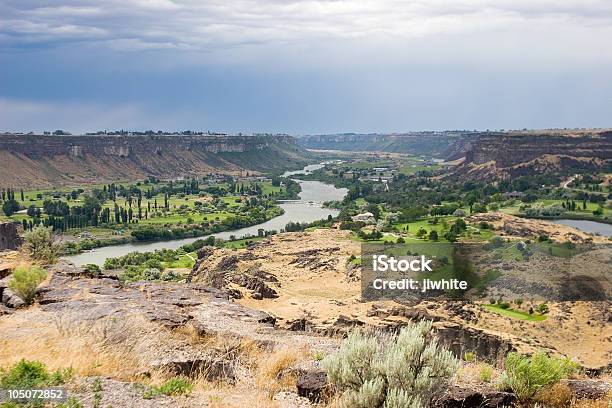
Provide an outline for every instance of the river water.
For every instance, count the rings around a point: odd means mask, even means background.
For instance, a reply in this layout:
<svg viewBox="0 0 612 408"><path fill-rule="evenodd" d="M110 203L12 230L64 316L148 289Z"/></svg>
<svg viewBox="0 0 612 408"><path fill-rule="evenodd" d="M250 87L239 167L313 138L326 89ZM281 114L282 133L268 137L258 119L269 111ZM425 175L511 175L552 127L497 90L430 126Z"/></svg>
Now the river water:
<svg viewBox="0 0 612 408"><path fill-rule="evenodd" d="M344 188L339 189L331 185L316 181L308 181L296 180L301 186L302 190L299 195L300 199L283 201L279 204L284 210L284 214L274 218L264 223L235 230L221 232L212 235L219 238L228 239L232 236L238 238L250 235L256 235L259 229L280 231L288 222L310 222L326 218L330 215L334 216L338 215L338 210L322 208L323 202L327 201L342 200L348 190ZM203 237L165 241L147 242L136 242L128 244L110 246L99 248L63 258L79 266L80 265L92 263L102 266L105 260L110 257L119 257L135 251L146 252L162 249L176 249ZM303 170L288 172L282 175L288 177L298 174L303 174L321 168L322 164L306 166Z"/></svg>
<svg viewBox="0 0 612 408"><path fill-rule="evenodd" d="M561 219L551 220L554 223L572 227L588 233L597 234L608 237L612 236L612 225L600 222L585 220Z"/></svg>

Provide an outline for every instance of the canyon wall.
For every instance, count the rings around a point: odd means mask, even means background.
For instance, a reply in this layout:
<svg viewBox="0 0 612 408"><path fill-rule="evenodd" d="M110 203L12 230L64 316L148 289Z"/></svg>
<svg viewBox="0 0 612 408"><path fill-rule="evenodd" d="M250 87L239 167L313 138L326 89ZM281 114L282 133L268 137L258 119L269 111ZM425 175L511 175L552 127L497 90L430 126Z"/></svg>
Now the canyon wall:
<svg viewBox="0 0 612 408"><path fill-rule="evenodd" d="M305 157L304 151L296 143L294 138L285 135L273 136L170 135L123 135L119 136L103 135L71 136L2 134L0 138L0 185L14 187L45 187L141 179L150 176L164 178L199 175L213 172L234 173L242 171L277 171L298 165Z"/></svg>
<svg viewBox="0 0 612 408"><path fill-rule="evenodd" d="M299 144L308 149L354 151L382 152L403 153L441 157L452 155L450 151L456 143L460 143L467 137L471 137L473 132L411 132L412 133L376 134L357 134L351 133L343 134L315 135L303 136L298 139Z"/></svg>
<svg viewBox="0 0 612 408"><path fill-rule="evenodd" d="M582 131L580 132L537 133L533 132L482 135L466 144L465 149L465 161L456 171L465 178L478 179L505 178L551 172L562 174L572 174L579 171L612 171L612 131Z"/></svg>

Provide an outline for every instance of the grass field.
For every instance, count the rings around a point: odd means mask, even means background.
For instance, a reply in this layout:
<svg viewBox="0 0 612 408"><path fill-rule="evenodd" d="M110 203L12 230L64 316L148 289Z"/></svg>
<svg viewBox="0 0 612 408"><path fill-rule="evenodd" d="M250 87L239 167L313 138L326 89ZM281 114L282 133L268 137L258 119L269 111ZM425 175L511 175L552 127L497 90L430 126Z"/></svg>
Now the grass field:
<svg viewBox="0 0 612 408"><path fill-rule="evenodd" d="M485 304L481 306L487 310L498 314L503 316L508 317L515 319L529 321L541 321L546 320L546 315L535 314L530 314L526 312L519 311L509 308L505 309L493 304Z"/></svg>

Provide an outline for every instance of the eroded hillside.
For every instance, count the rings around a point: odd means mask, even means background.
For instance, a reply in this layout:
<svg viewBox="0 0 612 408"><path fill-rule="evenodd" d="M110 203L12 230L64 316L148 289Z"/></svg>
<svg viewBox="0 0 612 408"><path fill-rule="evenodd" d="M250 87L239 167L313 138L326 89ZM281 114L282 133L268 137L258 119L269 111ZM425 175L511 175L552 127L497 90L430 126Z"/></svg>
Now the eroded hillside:
<svg viewBox="0 0 612 408"><path fill-rule="evenodd" d="M41 188L54 186L99 183L143 179L150 176L161 178L171 178L183 176L194 176L213 172L238 174L242 171L271 171L300 166L305 154L292 137L286 136L153 135L129 136L92 135L84 136L20 135L4 134L0 136L0 184L13 187Z"/></svg>

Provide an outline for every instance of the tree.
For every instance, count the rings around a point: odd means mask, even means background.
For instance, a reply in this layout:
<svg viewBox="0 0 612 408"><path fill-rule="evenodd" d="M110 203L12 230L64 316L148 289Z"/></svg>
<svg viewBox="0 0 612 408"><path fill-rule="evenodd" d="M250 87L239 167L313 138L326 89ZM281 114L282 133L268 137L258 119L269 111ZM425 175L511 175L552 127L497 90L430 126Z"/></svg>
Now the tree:
<svg viewBox="0 0 612 408"><path fill-rule="evenodd" d="M12 199L7 199L3 204L2 208L5 215L10 217L20 209L19 203L16 200Z"/></svg>
<svg viewBox="0 0 612 408"><path fill-rule="evenodd" d="M30 255L34 259L50 264L55 262L59 254L59 247L55 242L54 236L51 227L36 226L30 231L26 232L24 236L24 248Z"/></svg>
<svg viewBox="0 0 612 408"><path fill-rule="evenodd" d="M427 232L422 226L417 232L416 234L417 238L422 238L426 236L427 234Z"/></svg>
<svg viewBox="0 0 612 408"><path fill-rule="evenodd" d="M434 241L438 241L439 237L438 234L436 230L431 230L429 234L429 240Z"/></svg>

